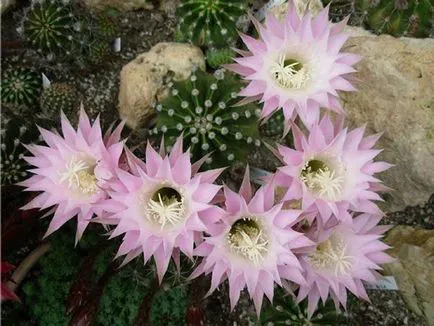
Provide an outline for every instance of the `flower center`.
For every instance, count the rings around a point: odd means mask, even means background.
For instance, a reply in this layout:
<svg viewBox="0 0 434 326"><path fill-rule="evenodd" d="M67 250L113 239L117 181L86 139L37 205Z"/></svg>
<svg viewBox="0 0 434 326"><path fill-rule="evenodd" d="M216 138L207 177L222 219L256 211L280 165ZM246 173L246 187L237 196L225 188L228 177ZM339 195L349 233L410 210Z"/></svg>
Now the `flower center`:
<svg viewBox="0 0 434 326"><path fill-rule="evenodd" d="M309 254L307 258L308 262L317 269L321 270L325 270L333 272L335 276L338 276L346 274L349 272L352 266L353 258L352 256L347 255L347 247L343 240L339 239L336 235L332 235L329 239L319 244L313 252Z"/></svg>
<svg viewBox="0 0 434 326"><path fill-rule="evenodd" d="M343 176L341 174L341 166L337 169L333 169L328 165L322 161L317 159L312 159L306 162L301 172L300 177L301 181L304 182L308 189L314 193L328 200L336 200L341 192L343 186L344 180Z"/></svg>
<svg viewBox="0 0 434 326"><path fill-rule="evenodd" d="M94 174L95 164L91 164L88 162L76 158L72 158L66 166L66 171L60 174L61 177L60 182L67 182L69 188L80 192L87 195L92 195L99 191L99 188L97 184L97 179Z"/></svg>
<svg viewBox="0 0 434 326"><path fill-rule="evenodd" d="M150 221L159 225L163 229L167 225L175 225L184 220L185 216L185 209L184 198L181 193L174 189L170 187L163 187L153 193L149 199L147 203L147 212L146 216Z"/></svg>
<svg viewBox="0 0 434 326"><path fill-rule="evenodd" d="M292 58L287 58L283 53L279 57L278 62L273 64L270 72L271 72L272 77L280 87L287 89L302 89L311 78L310 73L306 65L297 60Z"/></svg>
<svg viewBox="0 0 434 326"><path fill-rule="evenodd" d="M253 218L245 217L236 221L232 226L228 234L227 239L230 247L233 251L247 259L256 265L260 263L264 258L265 255L268 251L269 241L266 235L261 228L260 224Z"/></svg>

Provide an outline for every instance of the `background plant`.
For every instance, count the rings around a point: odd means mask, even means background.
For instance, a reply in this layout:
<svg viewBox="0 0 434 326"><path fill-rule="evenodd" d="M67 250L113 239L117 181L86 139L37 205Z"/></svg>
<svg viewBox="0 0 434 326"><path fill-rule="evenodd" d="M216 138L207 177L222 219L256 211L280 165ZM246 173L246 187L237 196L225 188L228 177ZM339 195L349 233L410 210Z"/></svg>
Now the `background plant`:
<svg viewBox="0 0 434 326"><path fill-rule="evenodd" d="M1 101L3 105L5 103L31 106L36 104L41 90L42 83L40 74L35 70L17 66L7 66L2 71L1 94Z"/></svg>
<svg viewBox="0 0 434 326"><path fill-rule="evenodd" d="M176 13L179 20L178 28L180 32L177 36L181 36L184 40L188 40L199 46L204 45L208 47L226 47L235 40L237 36L236 23L239 17L245 13L245 1L241 0L187 0L181 2Z"/></svg>
<svg viewBox="0 0 434 326"><path fill-rule="evenodd" d="M428 37L433 28L433 16L434 0L381 0L377 1L367 0L355 0L355 8L357 12L360 12L366 25L377 34L390 34L394 36Z"/></svg>

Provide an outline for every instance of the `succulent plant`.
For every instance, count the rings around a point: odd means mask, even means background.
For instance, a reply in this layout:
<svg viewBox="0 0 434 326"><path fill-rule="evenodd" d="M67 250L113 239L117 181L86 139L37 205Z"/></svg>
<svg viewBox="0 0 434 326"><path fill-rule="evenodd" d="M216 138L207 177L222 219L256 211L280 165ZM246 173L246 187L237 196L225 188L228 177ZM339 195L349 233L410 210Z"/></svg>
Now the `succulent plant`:
<svg viewBox="0 0 434 326"><path fill-rule="evenodd" d="M2 112L1 127L0 131L1 137L0 173L2 185L14 184L25 179L28 175L27 170L28 166L26 162L23 158L27 151L21 143L28 143L33 142L38 139L36 127L32 124L28 123L25 118L17 116L9 112L8 113Z"/></svg>
<svg viewBox="0 0 434 326"><path fill-rule="evenodd" d="M257 121L260 111L255 105L233 106L238 102L237 95L241 85L234 75L229 74L223 70L218 70L212 75L199 70L191 74L190 80L173 84L169 82L171 96L155 106L158 113L157 120L157 126L149 132L154 136L164 135L166 141L169 145L175 141L176 137L183 133L186 146L189 146L194 159L199 159L205 153L213 153L206 163L214 166L227 164L245 158L251 145L259 146L261 142L258 137Z"/></svg>
<svg viewBox="0 0 434 326"><path fill-rule="evenodd" d="M186 36L186 39L199 46L205 45L209 47L218 47L227 46L237 37L236 23L239 17L244 13L246 8L243 0L185 0L179 5L176 16L180 17L178 29Z"/></svg>
<svg viewBox="0 0 434 326"><path fill-rule="evenodd" d="M38 98L41 91L41 76L34 70L16 66L11 66L4 69L2 73L1 90L1 102L5 103L30 106L37 103Z"/></svg>
<svg viewBox="0 0 434 326"><path fill-rule="evenodd" d="M41 95L40 100L40 106L43 114L46 118L58 121L61 109L66 115L73 123L77 120L80 102L80 97L75 87L69 84L65 83L54 83L48 88L44 89Z"/></svg>
<svg viewBox="0 0 434 326"><path fill-rule="evenodd" d="M95 64L99 64L101 63L109 56L110 52L110 48L107 42L101 41L96 41L90 46L89 50L88 59L91 63Z"/></svg>
<svg viewBox="0 0 434 326"><path fill-rule="evenodd" d="M340 325L346 325L346 318L341 314L336 313L335 307L329 299L325 305L319 305L317 310L310 320L308 319L307 312L307 303L304 301L298 304L296 303L295 298L288 294L282 289L277 289L272 304L267 304L262 311L260 321L260 325L267 325L271 323L274 325L285 325L304 326L327 325L331 326Z"/></svg>
<svg viewBox="0 0 434 326"><path fill-rule="evenodd" d="M231 63L232 59L235 55L234 51L229 48L223 48L221 49L211 49L206 52L206 59L209 66L215 69L217 69L223 64Z"/></svg>
<svg viewBox="0 0 434 326"><path fill-rule="evenodd" d="M51 54L70 54L77 31L77 21L73 14L71 6L68 1L54 0L42 0L33 2L31 6L24 16L23 27L24 36L33 47L40 52Z"/></svg>
<svg viewBox="0 0 434 326"><path fill-rule="evenodd" d="M273 136L282 135L284 130L284 116L282 110L279 109L271 115L271 116L265 123L260 126L260 133L265 136Z"/></svg>
<svg viewBox="0 0 434 326"><path fill-rule="evenodd" d="M356 0L355 5L357 11L361 13L367 26L376 33L380 34L384 33L397 36L428 37L433 26L433 16L434 0Z"/></svg>

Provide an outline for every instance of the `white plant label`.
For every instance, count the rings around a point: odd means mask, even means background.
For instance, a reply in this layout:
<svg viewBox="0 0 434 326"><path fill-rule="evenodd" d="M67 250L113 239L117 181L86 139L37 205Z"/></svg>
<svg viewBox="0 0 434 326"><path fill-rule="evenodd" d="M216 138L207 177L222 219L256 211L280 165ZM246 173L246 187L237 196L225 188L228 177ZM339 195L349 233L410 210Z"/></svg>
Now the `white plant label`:
<svg viewBox="0 0 434 326"><path fill-rule="evenodd" d="M260 21L262 21L265 17L267 10L276 6L278 6L286 2L286 0L271 0L263 6L260 10L259 9L255 15L255 17Z"/></svg>
<svg viewBox="0 0 434 326"><path fill-rule="evenodd" d="M113 48L114 52L120 52L121 50L121 38L119 37L115 39L113 44Z"/></svg>
<svg viewBox="0 0 434 326"><path fill-rule="evenodd" d="M42 84L44 89L50 88L51 86L51 82L48 78L43 72L42 74Z"/></svg>
<svg viewBox="0 0 434 326"><path fill-rule="evenodd" d="M369 283L365 283L365 287L368 289L388 290L398 290L398 287L395 278L392 276L385 276L375 284Z"/></svg>

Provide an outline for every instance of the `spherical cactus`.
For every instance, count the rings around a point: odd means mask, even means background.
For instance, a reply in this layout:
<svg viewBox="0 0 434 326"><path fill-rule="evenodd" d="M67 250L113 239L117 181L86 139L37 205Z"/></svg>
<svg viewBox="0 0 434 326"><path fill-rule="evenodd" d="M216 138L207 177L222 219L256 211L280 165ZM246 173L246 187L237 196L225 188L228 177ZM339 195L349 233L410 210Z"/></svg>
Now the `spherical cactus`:
<svg viewBox="0 0 434 326"><path fill-rule="evenodd" d="M24 36L34 48L43 53L56 53L69 54L73 46L75 35L77 31L74 29L76 21L71 8L67 1L53 0L42 0L33 3L27 12L24 18L23 27Z"/></svg>
<svg viewBox="0 0 434 326"><path fill-rule="evenodd" d="M38 134L35 124L28 123L28 119L15 115L9 111L6 117L2 117L1 122L1 130L0 128L1 139L0 172L2 185L14 184L28 177L27 170L28 166L26 162L23 158L26 154L26 150L22 143L28 143L33 142L38 138Z"/></svg>
<svg viewBox="0 0 434 326"><path fill-rule="evenodd" d="M178 82L172 85L169 83L171 95L161 103L156 105L157 114L157 126L151 131L151 135L164 136L167 143L172 144L181 133L185 140L184 144L189 146L194 159L199 159L206 153L213 153L206 163L212 166L221 166L230 164L237 160L245 159L251 145L259 146L261 143L258 137L258 116L260 109L252 104L241 106L233 106L239 101L237 94L242 86L234 76L222 70L218 70L212 75L198 70L193 73L188 81Z"/></svg>
<svg viewBox="0 0 434 326"><path fill-rule="evenodd" d="M2 74L1 97L2 103L6 103L31 106L37 102L41 89L41 76L34 70L21 67L12 66L4 69Z"/></svg>
<svg viewBox="0 0 434 326"><path fill-rule="evenodd" d="M114 18L107 14L101 13L102 14L98 14L95 18L96 22L96 32L103 37L108 39L116 37L118 33L118 29L116 24Z"/></svg>
<svg viewBox="0 0 434 326"><path fill-rule="evenodd" d="M101 41L95 41L94 43L90 45L88 57L88 59L91 63L95 64L99 64L101 63L109 56L110 52L110 48L107 42Z"/></svg>
<svg viewBox="0 0 434 326"><path fill-rule="evenodd" d="M232 63L232 59L235 55L234 51L229 48L223 48L221 49L211 49L206 52L206 59L209 66L215 69L219 68L222 64Z"/></svg>
<svg viewBox="0 0 434 326"><path fill-rule="evenodd" d="M397 36L428 37L433 26L433 14L434 0L428 0L356 0L355 4L356 8L361 14L366 24L370 29L379 34L383 33Z"/></svg>
<svg viewBox="0 0 434 326"><path fill-rule="evenodd" d="M226 46L236 39L237 34L236 23L239 17L245 13L245 5L243 0L184 0L179 6L177 12L179 19L179 28L181 32L187 36L189 40L195 44L200 46L204 45L212 47L214 46L219 47Z"/></svg>
<svg viewBox="0 0 434 326"><path fill-rule="evenodd" d="M56 121L60 121L60 111L63 111L66 115L72 122L76 122L78 116L80 101L80 97L77 91L74 86L64 83L54 83L48 88L44 89L41 95L40 101L40 105L43 115L48 118Z"/></svg>
<svg viewBox="0 0 434 326"><path fill-rule="evenodd" d="M284 127L284 116L282 110L279 109L279 110L272 114L272 116L264 123L260 126L260 133L265 136L272 136L283 135Z"/></svg>

